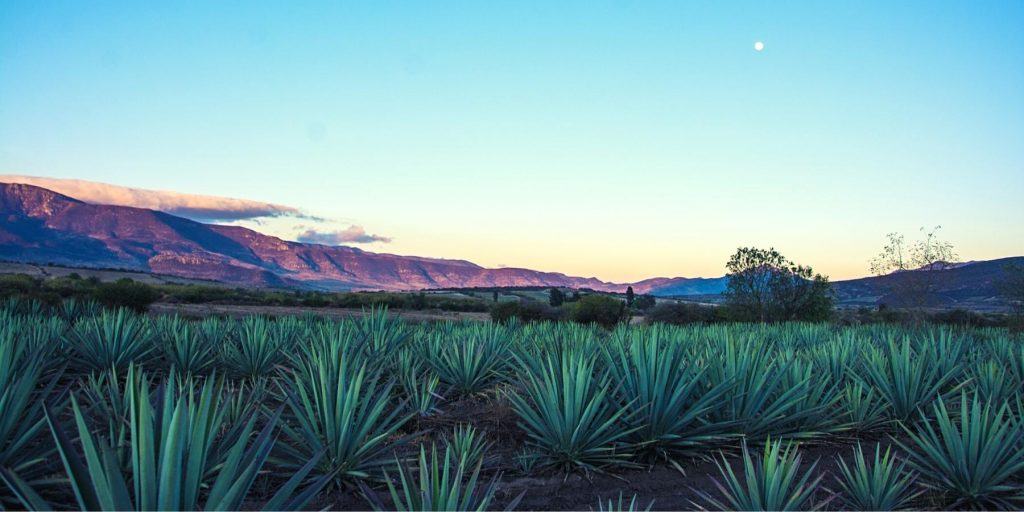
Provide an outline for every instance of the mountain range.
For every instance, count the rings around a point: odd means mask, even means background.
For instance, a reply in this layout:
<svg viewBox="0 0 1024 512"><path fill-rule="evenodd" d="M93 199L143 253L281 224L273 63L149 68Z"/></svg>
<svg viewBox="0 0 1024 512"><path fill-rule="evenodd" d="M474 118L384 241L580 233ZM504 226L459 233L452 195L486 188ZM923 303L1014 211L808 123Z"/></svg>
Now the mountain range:
<svg viewBox="0 0 1024 512"><path fill-rule="evenodd" d="M635 292L664 296L716 295L725 290L726 278L653 278L631 283L610 283L591 277L578 277L520 268L485 268L468 261L406 256L370 252L347 246L332 246L288 241L241 227L202 223L158 211L134 207L91 204L34 185L0 183L0 260L94 268L113 268L216 281L241 286L282 287L328 290L372 289L385 290L411 290L440 288L497 287L566 287L621 292L631 285ZM998 301L996 287L1006 262L1024 262L1024 257L963 264L943 272L940 293L949 303ZM841 302L866 305L884 301L901 276L893 275L834 282L834 287Z"/></svg>

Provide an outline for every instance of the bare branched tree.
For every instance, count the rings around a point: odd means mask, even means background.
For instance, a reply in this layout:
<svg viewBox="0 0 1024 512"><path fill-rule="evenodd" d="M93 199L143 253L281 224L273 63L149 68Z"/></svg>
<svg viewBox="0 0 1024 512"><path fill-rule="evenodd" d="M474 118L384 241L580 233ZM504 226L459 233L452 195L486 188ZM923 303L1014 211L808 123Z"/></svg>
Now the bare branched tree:
<svg viewBox="0 0 1024 512"><path fill-rule="evenodd" d="M879 254L870 262L870 271L878 276L894 274L891 292L899 305L920 309L929 305L933 302L937 285L942 276L941 271L954 267L958 260L952 244L939 238L938 233L942 226L937 226L932 229L921 228L922 238L908 245L904 236L898 233L888 233L887 243Z"/></svg>

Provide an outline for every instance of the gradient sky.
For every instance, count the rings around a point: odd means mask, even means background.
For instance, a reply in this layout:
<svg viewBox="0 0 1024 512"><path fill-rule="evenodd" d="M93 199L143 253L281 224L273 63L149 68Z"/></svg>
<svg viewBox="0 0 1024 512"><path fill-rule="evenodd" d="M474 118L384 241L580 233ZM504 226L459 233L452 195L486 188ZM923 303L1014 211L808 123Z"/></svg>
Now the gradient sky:
<svg viewBox="0 0 1024 512"><path fill-rule="evenodd" d="M487 266L519 266L622 281L655 276L718 276L728 257L740 245L774 246L791 258L837 278L863 275L887 233L940 224L964 260L1024 255L1024 1L741 2L231 2L73 2L7 1L0 4L0 173L61 177L274 202L364 227L393 241L364 245L369 250L471 260ZM293 227L274 224L267 229L284 235Z"/></svg>

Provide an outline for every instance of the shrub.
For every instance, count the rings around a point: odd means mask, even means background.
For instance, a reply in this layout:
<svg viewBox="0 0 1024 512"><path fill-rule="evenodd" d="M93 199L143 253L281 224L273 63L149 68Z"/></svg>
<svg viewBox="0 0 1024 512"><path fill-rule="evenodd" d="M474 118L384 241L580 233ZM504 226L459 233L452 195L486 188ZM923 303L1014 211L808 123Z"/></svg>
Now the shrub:
<svg viewBox="0 0 1024 512"><path fill-rule="evenodd" d="M611 328L628 318L628 312L623 301L607 296L594 294L590 294L583 297L572 306L570 316L574 322L586 324L597 324L606 328Z"/></svg>
<svg viewBox="0 0 1024 512"><path fill-rule="evenodd" d="M651 311L647 312L646 317L648 323L664 323L678 325L682 325L698 323L713 323L719 320L719 316L714 306L706 306L697 304L678 302L664 302L655 306Z"/></svg>
<svg viewBox="0 0 1024 512"><path fill-rule="evenodd" d="M521 302L509 301L495 303L490 310L490 315L492 320L499 323L507 323L513 318L526 322L551 321L558 321L561 317L561 310L536 301L523 301Z"/></svg>
<svg viewBox="0 0 1024 512"><path fill-rule="evenodd" d="M103 283L97 286L94 293L96 300L108 307L124 307L139 312L143 312L147 310L150 304L154 302L159 298L159 294L150 286L125 278L112 283Z"/></svg>

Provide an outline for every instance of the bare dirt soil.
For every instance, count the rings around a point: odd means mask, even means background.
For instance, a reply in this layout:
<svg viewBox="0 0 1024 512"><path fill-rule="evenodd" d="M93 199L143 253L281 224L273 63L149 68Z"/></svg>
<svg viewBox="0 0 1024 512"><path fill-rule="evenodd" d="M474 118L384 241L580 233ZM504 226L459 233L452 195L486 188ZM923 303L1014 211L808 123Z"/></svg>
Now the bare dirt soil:
<svg viewBox="0 0 1024 512"><path fill-rule="evenodd" d="M691 510L710 506L699 494L703 492L721 501L721 496L715 484L721 477L716 461L724 456L738 476L743 472L738 444L710 451L702 457L678 460L679 468L664 462L633 469L612 469L608 473L570 474L552 472L540 473L535 469L527 477L517 462L517 456L525 446L526 434L516 424L517 418L500 390L487 396L461 399L444 404L440 413L427 419L407 425L408 442L397 456L413 458L421 443L428 444L461 423L468 423L485 433L491 444L485 464L483 480L499 477L495 499L490 508L501 511L521 495L515 510L598 510L599 502L617 501L621 493L626 505L635 493L640 510L652 505L652 510ZM849 457L856 440L851 437L839 435L824 441L802 443L800 449L805 471L817 462L811 479L822 477L813 503L826 503L825 509L840 510L842 506L835 497L838 456ZM336 510L363 510L371 508L371 502L357 489L327 493L312 506ZM873 450L876 442L880 442L884 449L892 442L886 434L860 440L867 451ZM379 486L370 491L378 502L390 507L388 490ZM761 446L751 446L751 452L757 454ZM926 499L922 499L920 506L926 506Z"/></svg>

